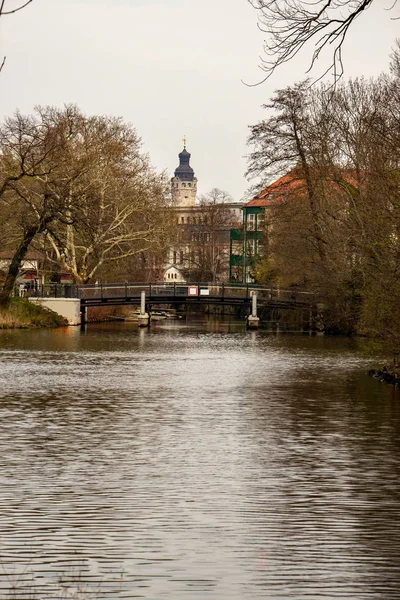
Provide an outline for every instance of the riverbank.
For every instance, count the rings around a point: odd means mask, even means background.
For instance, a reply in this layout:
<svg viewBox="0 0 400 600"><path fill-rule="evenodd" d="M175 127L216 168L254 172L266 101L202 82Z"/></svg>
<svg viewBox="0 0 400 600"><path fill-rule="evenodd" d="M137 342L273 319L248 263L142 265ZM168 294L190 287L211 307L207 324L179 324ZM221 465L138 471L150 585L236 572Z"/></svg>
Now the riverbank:
<svg viewBox="0 0 400 600"><path fill-rule="evenodd" d="M54 312L32 303L25 299L17 298L13 298L7 308L0 308L0 329L15 328L26 328L59 327L67 325L67 321L62 317Z"/></svg>
<svg viewBox="0 0 400 600"><path fill-rule="evenodd" d="M382 370L376 370L372 369L368 371L368 375L382 382L384 382L397 387L400 387L400 375L398 371L389 369L387 367L383 367Z"/></svg>

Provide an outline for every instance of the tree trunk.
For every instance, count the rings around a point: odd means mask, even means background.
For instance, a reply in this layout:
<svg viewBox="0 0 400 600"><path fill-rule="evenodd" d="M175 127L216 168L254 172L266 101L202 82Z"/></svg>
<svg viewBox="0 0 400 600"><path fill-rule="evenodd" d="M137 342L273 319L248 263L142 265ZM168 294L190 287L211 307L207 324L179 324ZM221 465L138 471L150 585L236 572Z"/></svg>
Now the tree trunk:
<svg viewBox="0 0 400 600"><path fill-rule="evenodd" d="M301 143L296 124L294 122L294 134L296 146L299 156L306 184L308 197L312 218L314 234L316 240L319 257L324 266L326 263L326 257L325 242L321 234L319 212L315 190L311 175L309 164L308 164L304 149Z"/></svg>
<svg viewBox="0 0 400 600"><path fill-rule="evenodd" d="M8 305L12 293L22 264L31 243L38 231L38 226L25 229L24 238L20 243L12 259L0 296L0 306L4 307Z"/></svg>

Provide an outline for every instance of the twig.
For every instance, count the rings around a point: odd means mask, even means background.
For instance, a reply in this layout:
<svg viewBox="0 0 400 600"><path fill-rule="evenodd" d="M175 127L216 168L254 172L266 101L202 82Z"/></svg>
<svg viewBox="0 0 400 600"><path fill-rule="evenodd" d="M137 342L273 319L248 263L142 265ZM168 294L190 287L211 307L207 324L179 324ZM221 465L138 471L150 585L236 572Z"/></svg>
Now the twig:
<svg viewBox="0 0 400 600"><path fill-rule="evenodd" d="M3 11L5 3L5 0L2 0L2 3L0 9L0 16L8 15L13 14L23 9L30 4L34 0L28 0L22 5L12 10L7 11Z"/></svg>

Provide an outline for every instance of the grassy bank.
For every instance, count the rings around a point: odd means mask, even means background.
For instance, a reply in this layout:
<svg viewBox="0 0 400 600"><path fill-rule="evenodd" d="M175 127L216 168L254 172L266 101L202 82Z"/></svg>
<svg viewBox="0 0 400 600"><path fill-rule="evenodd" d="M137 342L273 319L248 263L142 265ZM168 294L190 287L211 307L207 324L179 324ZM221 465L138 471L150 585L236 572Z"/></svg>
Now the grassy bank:
<svg viewBox="0 0 400 600"><path fill-rule="evenodd" d="M11 328L23 328L46 327L58 327L67 325L67 321L62 317L50 310L31 303L27 299L13 298L7 308L0 308L0 329Z"/></svg>

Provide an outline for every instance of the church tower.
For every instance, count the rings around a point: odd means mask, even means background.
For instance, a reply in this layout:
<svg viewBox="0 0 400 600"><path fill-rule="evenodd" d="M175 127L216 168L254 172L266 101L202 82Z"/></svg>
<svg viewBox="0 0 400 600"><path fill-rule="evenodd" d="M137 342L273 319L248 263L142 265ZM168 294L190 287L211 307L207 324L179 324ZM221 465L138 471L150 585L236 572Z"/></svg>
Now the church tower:
<svg viewBox="0 0 400 600"><path fill-rule="evenodd" d="M182 151L179 155L179 165L175 171L174 176L171 180L171 190L173 203L175 207L194 207L196 202L197 186L197 179L194 175L194 171L190 165L190 160L191 154L186 149L186 139L183 138L184 146Z"/></svg>

